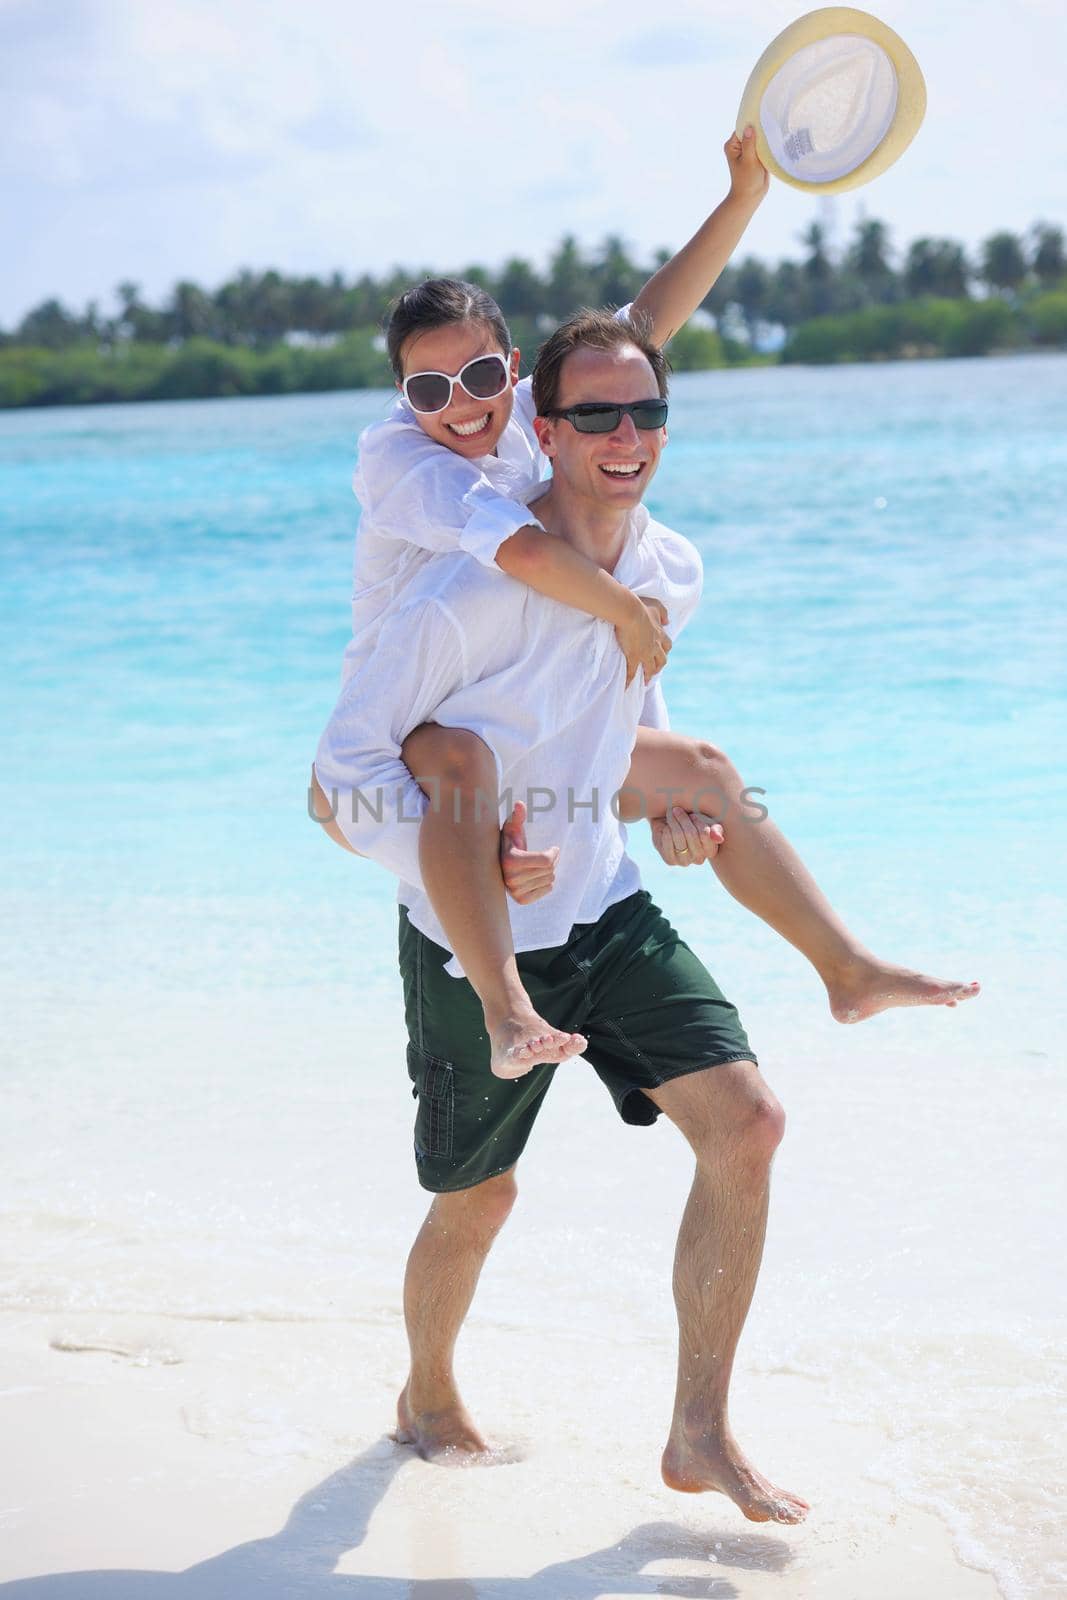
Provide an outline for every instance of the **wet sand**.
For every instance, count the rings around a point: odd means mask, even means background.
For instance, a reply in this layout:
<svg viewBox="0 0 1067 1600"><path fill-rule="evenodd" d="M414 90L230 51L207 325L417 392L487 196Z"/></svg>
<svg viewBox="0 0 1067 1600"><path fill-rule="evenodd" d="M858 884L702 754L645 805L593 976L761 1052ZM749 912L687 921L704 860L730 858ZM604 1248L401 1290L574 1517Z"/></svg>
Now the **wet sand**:
<svg viewBox="0 0 1067 1600"><path fill-rule="evenodd" d="M819 1385L798 1376L741 1377L735 1422L762 1466L814 1502L804 1528L756 1527L718 1497L673 1495L657 1478L670 1368L656 1340L557 1338L547 1352L542 1337L472 1317L460 1363L472 1409L502 1452L495 1465L455 1469L429 1465L387 1439L392 1402L402 1377L404 1342L397 1305L337 1323L231 1323L91 1314L6 1316L0 1328L5 1380L0 1402L6 1446L0 1466L0 1593L24 1600L262 1600L266 1597L377 1600L609 1600L620 1595L710 1595L725 1600L896 1600L904 1592L955 1600L996 1600L994 1580L959 1564L946 1529L935 1517L908 1508L864 1474L884 1442L871 1430L828 1420Z"/></svg>

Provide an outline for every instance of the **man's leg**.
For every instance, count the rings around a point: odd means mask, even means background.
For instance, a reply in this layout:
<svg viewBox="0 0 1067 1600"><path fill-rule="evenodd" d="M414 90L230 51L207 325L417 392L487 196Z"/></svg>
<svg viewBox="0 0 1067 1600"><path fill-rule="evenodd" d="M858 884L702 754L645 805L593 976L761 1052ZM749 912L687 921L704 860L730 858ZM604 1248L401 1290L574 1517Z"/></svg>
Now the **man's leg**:
<svg viewBox="0 0 1067 1600"><path fill-rule="evenodd" d="M758 1276L766 1227L771 1160L784 1130L784 1113L753 1062L735 1062L712 1067L645 1091L688 1139L696 1158L696 1172L678 1236L674 1272L674 1293L679 1325L678 1377L674 1413L661 1469L668 1486L686 1492L714 1490L728 1495L751 1521L801 1522L809 1506L800 1497L776 1487L752 1466L731 1434L728 1413L728 1392L734 1356Z"/></svg>
<svg viewBox="0 0 1067 1600"><path fill-rule="evenodd" d="M475 1292L484 1261L515 1200L516 1186L513 1168L471 1188L437 1195L409 1255L404 1288L404 1308L411 1355L410 1373L398 1403L397 1442L412 1444L427 1460L449 1452L471 1454L489 1449L459 1397L453 1366L455 1344Z"/></svg>

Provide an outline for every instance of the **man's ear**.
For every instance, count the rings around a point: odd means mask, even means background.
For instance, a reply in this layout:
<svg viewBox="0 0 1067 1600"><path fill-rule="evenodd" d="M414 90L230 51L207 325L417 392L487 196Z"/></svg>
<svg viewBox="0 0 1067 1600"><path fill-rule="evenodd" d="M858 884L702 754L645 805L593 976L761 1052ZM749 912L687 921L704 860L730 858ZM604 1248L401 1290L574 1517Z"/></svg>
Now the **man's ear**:
<svg viewBox="0 0 1067 1600"><path fill-rule="evenodd" d="M540 416L534 416L533 425L542 453L551 458L554 454L554 419Z"/></svg>
<svg viewBox="0 0 1067 1600"><path fill-rule="evenodd" d="M519 382L520 358L521 353L519 347L513 347L510 356L510 380L513 387Z"/></svg>

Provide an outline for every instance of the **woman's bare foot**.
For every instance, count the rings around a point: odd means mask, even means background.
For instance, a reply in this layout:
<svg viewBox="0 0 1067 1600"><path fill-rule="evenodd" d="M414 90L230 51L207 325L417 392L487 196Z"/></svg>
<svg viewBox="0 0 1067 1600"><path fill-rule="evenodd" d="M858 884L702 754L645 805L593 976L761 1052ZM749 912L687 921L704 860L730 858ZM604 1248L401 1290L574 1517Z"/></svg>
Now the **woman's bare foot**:
<svg viewBox="0 0 1067 1600"><path fill-rule="evenodd" d="M831 980L826 980L831 1012L836 1021L843 1023L856 1023L890 1008L925 1005L955 1007L959 1002L975 997L980 991L979 982L963 983L937 979L909 969L872 960L858 961Z"/></svg>
<svg viewBox="0 0 1067 1600"><path fill-rule="evenodd" d="M416 1409L409 1398L409 1385L405 1385L398 1401L398 1423L396 1431L392 1436L397 1443L411 1445L424 1460L447 1463L460 1463L490 1452L490 1446L478 1430L458 1395L433 1409Z"/></svg>
<svg viewBox="0 0 1067 1600"><path fill-rule="evenodd" d="M560 1062L583 1052L588 1044L584 1036L555 1029L536 1014L531 1008L528 1014L521 1016L512 1015L495 1022L487 1022L491 1048L490 1069L495 1076L510 1079L526 1075L536 1064Z"/></svg>
<svg viewBox="0 0 1067 1600"><path fill-rule="evenodd" d="M666 1486L685 1493L720 1492L733 1501L747 1519L757 1522L772 1521L793 1525L803 1521L810 1507L807 1502L795 1494L778 1488L753 1468L729 1434L703 1433L687 1437L684 1432L674 1432L662 1457L661 1470Z"/></svg>

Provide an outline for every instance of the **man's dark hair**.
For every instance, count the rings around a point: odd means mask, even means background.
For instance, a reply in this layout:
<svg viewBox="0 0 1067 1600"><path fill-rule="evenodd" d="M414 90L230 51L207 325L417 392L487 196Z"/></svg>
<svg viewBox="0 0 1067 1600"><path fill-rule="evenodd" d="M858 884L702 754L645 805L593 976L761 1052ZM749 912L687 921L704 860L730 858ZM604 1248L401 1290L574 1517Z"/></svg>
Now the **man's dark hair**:
<svg viewBox="0 0 1067 1600"><path fill-rule="evenodd" d="M427 332L440 327L471 321L488 325L503 354L509 355L512 345L509 329L499 306L484 289L465 281L451 278L426 279L406 291L391 306L386 328L387 351L397 381L404 379L401 354L404 343L414 334Z"/></svg>
<svg viewBox="0 0 1067 1600"><path fill-rule="evenodd" d="M569 317L549 338L539 351L532 376L533 396L537 414L543 416L557 408L562 366L567 357L579 348L590 348L607 352L634 345L647 359L652 369L660 397L667 398L669 362L652 337L652 320L647 314L638 313L621 320L609 311L584 309Z"/></svg>

